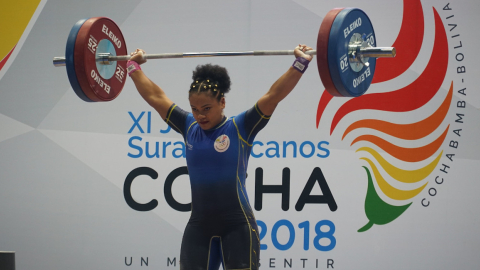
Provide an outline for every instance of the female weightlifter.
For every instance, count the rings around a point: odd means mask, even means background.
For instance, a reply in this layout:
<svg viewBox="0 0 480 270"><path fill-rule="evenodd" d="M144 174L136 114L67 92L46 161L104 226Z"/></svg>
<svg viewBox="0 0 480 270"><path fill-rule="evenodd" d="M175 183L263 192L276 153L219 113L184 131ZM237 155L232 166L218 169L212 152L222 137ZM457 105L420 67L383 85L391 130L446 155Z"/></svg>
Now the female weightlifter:
<svg viewBox="0 0 480 270"><path fill-rule="evenodd" d="M221 263L224 269L258 269L259 265L260 239L255 218L246 193L245 182L248 161L255 136L267 123L278 103L282 100L293 90L313 57L304 53L313 49L305 45L299 45L294 49L295 60L293 64L271 87L268 92L261 97L253 107L233 117L227 118L223 112L226 104L225 95L230 91L230 78L225 68L210 64L199 66L194 70L188 96L192 112L183 110L170 100L161 88L151 81L141 70L140 65L146 62L143 58L144 50L138 49L132 53L127 65L127 70L141 96L156 110L169 126L183 136L186 148L186 159L191 183L192 205L191 217L185 229L181 247L180 270L218 269Z"/></svg>

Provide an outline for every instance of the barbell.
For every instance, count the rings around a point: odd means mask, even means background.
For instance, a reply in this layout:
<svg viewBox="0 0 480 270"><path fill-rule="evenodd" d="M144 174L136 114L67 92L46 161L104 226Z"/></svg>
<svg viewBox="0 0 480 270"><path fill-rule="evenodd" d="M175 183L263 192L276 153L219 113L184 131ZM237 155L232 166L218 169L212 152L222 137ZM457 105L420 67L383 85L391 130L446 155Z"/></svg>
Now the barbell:
<svg viewBox="0 0 480 270"><path fill-rule="evenodd" d="M320 77L325 89L334 96L357 97L364 94L370 86L375 69L376 58L385 57L395 57L397 51L392 47L376 47L375 34L370 20L364 11L358 8L335 8L328 12L322 22L318 33L316 50L307 51L308 55L317 55L317 64ZM106 17L94 17L80 20L71 28L66 44L65 57L54 57L53 62L54 66L66 66L67 74L71 85L78 97L87 102L110 101L116 98L124 87L126 76L126 61L130 59L122 33L114 21ZM294 55L294 50L263 50L259 51L228 52L199 52L147 54L143 57L147 59L236 56L255 56Z"/></svg>

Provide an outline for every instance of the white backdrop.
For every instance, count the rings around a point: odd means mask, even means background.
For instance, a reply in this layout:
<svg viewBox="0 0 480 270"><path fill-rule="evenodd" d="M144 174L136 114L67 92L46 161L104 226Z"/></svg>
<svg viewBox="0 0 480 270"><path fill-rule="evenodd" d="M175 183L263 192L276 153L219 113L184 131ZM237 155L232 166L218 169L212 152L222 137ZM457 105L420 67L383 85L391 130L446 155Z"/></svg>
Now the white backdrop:
<svg viewBox="0 0 480 270"><path fill-rule="evenodd" d="M476 90L479 77L476 27L479 23L480 4L473 0L438 1L430 0L406 0L407 10L401 0L335 1L288 0L194 1L114 0L78 1L43 0L33 3L38 6L12 54L0 71L0 250L15 250L17 269L178 269L181 237L190 213L175 210L165 199L165 180L175 169L186 165L182 152L182 141L141 98L129 78L119 98L107 103L87 103L80 100L71 89L64 68L54 68L51 63L53 56L63 56L67 37L71 27L82 18L104 16L112 18L121 28L130 51L141 47L149 53L174 52L292 49L300 42L315 47L318 30L323 18L331 8L355 6L364 9L374 25L378 46L406 44L399 48L395 65L383 63L385 81L372 84L364 99L336 98L326 99L314 60L296 88L278 107L266 128L257 136L248 172L247 187L262 233L261 269L475 269L480 266L479 199L480 148L478 143L480 116L480 92ZM181 107L188 109L187 91L191 82L191 72L197 64L212 63L227 67L232 80L232 92L228 94L226 114L231 117L250 107L293 62L293 57L202 58L148 61L142 68ZM190 200L189 176L179 175L174 182L170 193L178 203L187 204ZM260 181L263 174L263 185L280 185L288 170L290 185L282 187L290 195L286 209L282 209L282 194L261 194ZM325 196L327 186L335 204L307 203L301 210L296 206L305 188L309 197ZM138 167L147 167L159 174L155 180L144 174L134 179L130 189L124 190L127 175ZM140 205L156 199L158 205L150 211L136 211L126 203L125 191ZM419 55L402 55L401 48ZM374 225L363 232L357 231L369 223ZM410 34L400 36L402 30Z"/></svg>

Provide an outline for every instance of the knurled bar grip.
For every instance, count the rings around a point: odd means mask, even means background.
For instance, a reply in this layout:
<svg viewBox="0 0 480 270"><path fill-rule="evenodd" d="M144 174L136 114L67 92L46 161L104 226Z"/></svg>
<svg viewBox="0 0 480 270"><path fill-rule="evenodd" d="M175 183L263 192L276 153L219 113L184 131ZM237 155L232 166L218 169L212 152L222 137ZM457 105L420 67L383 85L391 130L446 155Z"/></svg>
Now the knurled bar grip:
<svg viewBox="0 0 480 270"><path fill-rule="evenodd" d="M181 58L206 57L236 56L263 56L286 55L293 55L295 50L260 50L258 51L230 52L198 52L176 53L150 54L144 54L145 59L158 59ZM395 57L397 51L392 47L372 47L368 48L361 48L359 54L365 57L390 58ZM118 61L125 61L130 59L131 55L125 55L121 56L104 56L95 58L97 62ZM54 66L65 66L65 57L54 57L53 62ZM316 55L316 50L311 50L304 53L310 55Z"/></svg>

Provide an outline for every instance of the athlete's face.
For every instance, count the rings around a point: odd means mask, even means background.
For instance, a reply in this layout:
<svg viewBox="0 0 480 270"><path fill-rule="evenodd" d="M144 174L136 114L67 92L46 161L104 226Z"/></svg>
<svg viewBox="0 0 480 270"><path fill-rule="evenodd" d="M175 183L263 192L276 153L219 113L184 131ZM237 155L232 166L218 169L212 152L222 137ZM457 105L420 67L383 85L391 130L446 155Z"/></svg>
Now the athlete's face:
<svg viewBox="0 0 480 270"><path fill-rule="evenodd" d="M219 101L209 93L201 92L199 93L192 93L189 98L190 103L192 110L193 115L195 119L203 130L207 130L213 128L222 121L223 117L223 110L225 107L225 98L222 97L220 101Z"/></svg>

